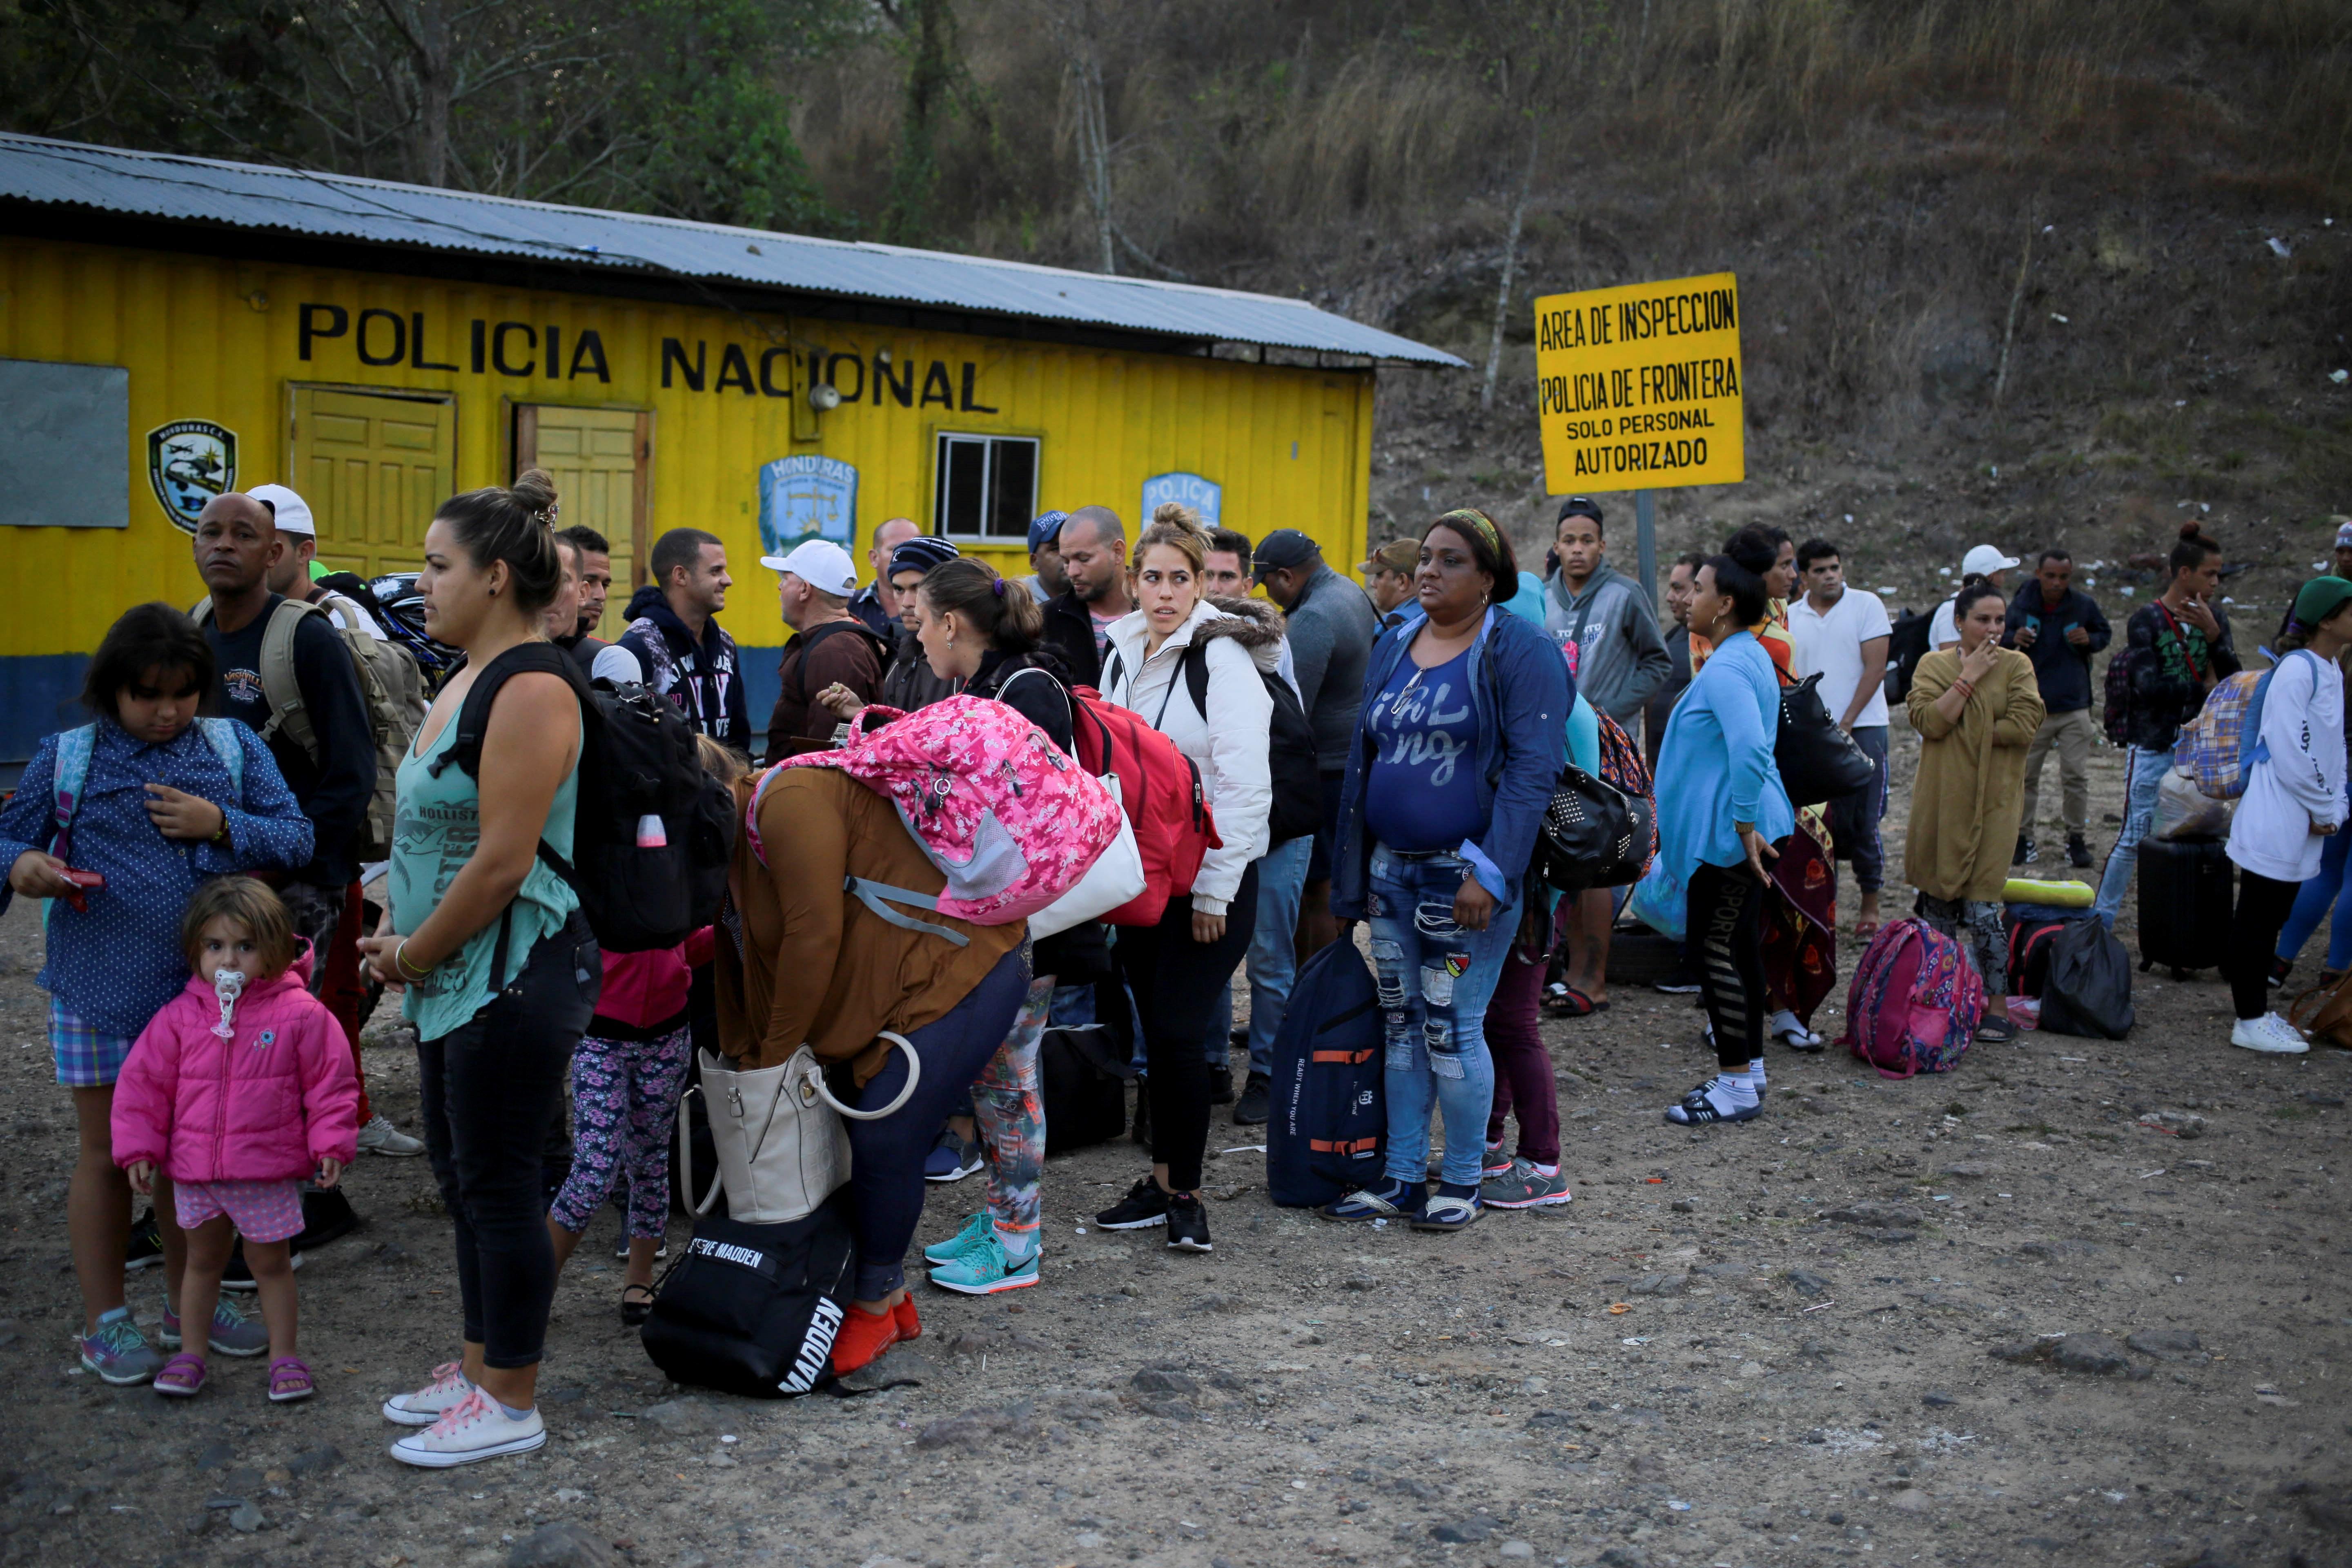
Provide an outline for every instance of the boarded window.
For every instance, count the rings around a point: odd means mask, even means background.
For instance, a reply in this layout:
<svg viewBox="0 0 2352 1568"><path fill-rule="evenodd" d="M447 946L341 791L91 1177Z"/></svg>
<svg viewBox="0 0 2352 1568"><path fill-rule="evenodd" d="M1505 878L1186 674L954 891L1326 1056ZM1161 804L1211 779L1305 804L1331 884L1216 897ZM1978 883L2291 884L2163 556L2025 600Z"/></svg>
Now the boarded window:
<svg viewBox="0 0 2352 1568"><path fill-rule="evenodd" d="M130 490L128 371L121 367L0 359L0 419L14 436L8 485L0 488L0 525L127 528Z"/></svg>

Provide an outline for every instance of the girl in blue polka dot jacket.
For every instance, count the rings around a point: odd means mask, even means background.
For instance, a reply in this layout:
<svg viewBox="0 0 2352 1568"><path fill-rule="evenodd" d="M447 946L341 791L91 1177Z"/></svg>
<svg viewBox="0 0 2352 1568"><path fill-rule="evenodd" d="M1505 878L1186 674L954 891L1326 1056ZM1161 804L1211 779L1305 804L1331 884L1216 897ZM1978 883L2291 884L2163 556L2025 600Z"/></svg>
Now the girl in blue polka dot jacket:
<svg viewBox="0 0 2352 1568"><path fill-rule="evenodd" d="M263 741L241 721L196 717L216 681L210 646L188 616L162 602L131 608L110 630L91 660L81 696L95 722L43 739L0 818L1 913L16 894L48 900L42 986L50 995L50 1030L58 1081L74 1092L80 1149L68 1195L68 1226L87 1321L79 1349L84 1365L111 1384L145 1382L162 1363L124 1306L123 1274L131 1216L131 1187L111 1156L110 1118L114 1085L136 1037L186 983L178 924L190 895L204 879L228 872L304 866L313 854L313 834ZM170 1196L159 1179L157 1212L165 1255L168 1298L162 1338L175 1347L179 1326L172 1310L184 1262L184 1237L170 1221ZM209 1337L216 1346L238 1342L259 1328L226 1305Z"/></svg>

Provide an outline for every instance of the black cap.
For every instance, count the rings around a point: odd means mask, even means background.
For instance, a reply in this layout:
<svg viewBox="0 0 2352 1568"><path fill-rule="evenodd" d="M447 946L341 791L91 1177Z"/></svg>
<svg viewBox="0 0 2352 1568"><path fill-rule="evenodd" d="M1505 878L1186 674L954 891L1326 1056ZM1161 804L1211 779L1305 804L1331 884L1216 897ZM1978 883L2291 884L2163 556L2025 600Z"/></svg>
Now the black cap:
<svg viewBox="0 0 2352 1568"><path fill-rule="evenodd" d="M1319 549L1307 534L1296 529L1280 529L1273 531L1258 543L1254 552L1254 580L1262 582L1270 570L1297 568L1314 560Z"/></svg>
<svg viewBox="0 0 2352 1568"><path fill-rule="evenodd" d="M1598 504L1588 498L1575 495L1563 502L1556 519L1555 527L1572 516L1589 517L1598 525L1604 523L1603 512Z"/></svg>

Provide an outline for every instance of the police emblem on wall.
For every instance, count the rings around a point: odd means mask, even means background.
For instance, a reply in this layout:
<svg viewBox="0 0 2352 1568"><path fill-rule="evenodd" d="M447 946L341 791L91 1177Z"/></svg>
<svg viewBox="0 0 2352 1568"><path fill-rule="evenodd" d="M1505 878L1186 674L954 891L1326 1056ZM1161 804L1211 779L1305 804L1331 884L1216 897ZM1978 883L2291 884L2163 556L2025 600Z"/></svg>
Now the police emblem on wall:
<svg viewBox="0 0 2352 1568"><path fill-rule="evenodd" d="M209 420L191 419L173 421L150 432L147 440L149 475L153 492L167 516L181 529L193 533L203 508L213 499L234 489L236 470L236 435L221 425Z"/></svg>
<svg viewBox="0 0 2352 1568"><path fill-rule="evenodd" d="M1222 485L1196 474L1178 471L1153 476L1144 481L1141 495L1141 518L1147 525L1159 505L1174 501L1192 508L1207 526L1214 528L1221 525Z"/></svg>
<svg viewBox="0 0 2352 1568"><path fill-rule="evenodd" d="M763 552L781 555L806 538L821 538L848 546L854 540L857 479L856 468L837 459L808 454L772 460L759 469L760 526Z"/></svg>

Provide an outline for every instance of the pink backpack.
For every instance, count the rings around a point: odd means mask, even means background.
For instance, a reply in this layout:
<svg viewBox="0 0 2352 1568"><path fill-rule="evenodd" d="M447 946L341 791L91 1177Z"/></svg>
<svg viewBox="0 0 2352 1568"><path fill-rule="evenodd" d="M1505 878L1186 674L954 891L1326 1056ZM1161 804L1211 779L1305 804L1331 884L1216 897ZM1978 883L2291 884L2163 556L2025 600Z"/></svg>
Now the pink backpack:
<svg viewBox="0 0 2352 1568"><path fill-rule="evenodd" d="M948 880L935 905L938 912L982 925L1009 923L1040 910L1076 886L1118 834L1124 817L1118 801L1102 784L1013 708L991 700L960 696L945 699L909 714L877 705L866 709L846 747L796 755L779 765L835 767L892 800L907 827ZM760 792L755 791L750 813L755 817ZM887 721L866 730L868 718Z"/></svg>
<svg viewBox="0 0 2352 1568"><path fill-rule="evenodd" d="M1854 973L1848 996L1846 1034L1839 1041L1887 1077L1908 1078L1917 1073L1952 1071L1972 1040L1985 1009L1985 987L1958 942L1914 917L1887 921L1867 948Z"/></svg>

